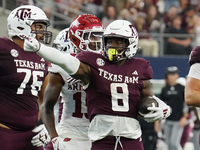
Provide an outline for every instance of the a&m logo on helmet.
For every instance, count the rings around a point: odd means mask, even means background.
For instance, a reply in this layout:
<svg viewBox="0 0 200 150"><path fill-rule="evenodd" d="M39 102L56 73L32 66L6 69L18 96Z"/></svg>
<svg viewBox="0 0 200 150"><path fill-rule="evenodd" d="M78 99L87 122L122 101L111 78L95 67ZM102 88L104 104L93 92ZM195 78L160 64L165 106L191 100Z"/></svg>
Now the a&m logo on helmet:
<svg viewBox="0 0 200 150"><path fill-rule="evenodd" d="M138 37L138 34L134 26L132 24L130 25L129 26L132 31L132 36L134 36Z"/></svg>
<svg viewBox="0 0 200 150"><path fill-rule="evenodd" d="M13 17L16 17L21 20L24 20L26 18L31 18L31 9L29 8L21 8L17 10L15 16Z"/></svg>

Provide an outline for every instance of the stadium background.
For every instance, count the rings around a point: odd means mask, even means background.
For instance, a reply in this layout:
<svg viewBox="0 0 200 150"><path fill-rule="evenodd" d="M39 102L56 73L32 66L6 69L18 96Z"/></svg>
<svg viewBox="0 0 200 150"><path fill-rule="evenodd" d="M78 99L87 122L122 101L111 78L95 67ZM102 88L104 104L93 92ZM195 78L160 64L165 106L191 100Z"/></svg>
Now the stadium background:
<svg viewBox="0 0 200 150"><path fill-rule="evenodd" d="M64 7L70 12L71 12L76 15L82 14L86 12L84 12L72 7L60 5L58 0L4 0L0 0L0 36L4 36L8 37L7 30L7 17L10 12L15 8L21 4L23 4L32 3L41 8L48 14L50 15L51 26L47 29L53 32L53 37L52 41L54 40L56 36L62 28L67 27L68 27L73 20L73 19L74 18L67 14L60 13L54 9L56 8L54 7L60 6L61 8ZM167 56L163 54L164 45L163 43L164 33L159 33L161 34L156 34L154 35L158 38L159 44L159 56L157 57L143 57L140 53L136 54L135 58L136 57L142 57L150 61L150 63L153 69L153 78L152 80L153 90L155 94L159 94L161 90L165 83L164 79L164 75L165 71L168 66L176 66L179 68L180 72L181 82L184 84L188 71L189 71L188 56ZM79 6L80 4L76 2L81 0L65 0L72 3L78 6L78 7L82 7L84 6ZM192 150L192 146L189 142L185 149L185 150L189 149ZM105 1L107 0L103 0L101 1ZM54 19L57 18L57 20Z"/></svg>

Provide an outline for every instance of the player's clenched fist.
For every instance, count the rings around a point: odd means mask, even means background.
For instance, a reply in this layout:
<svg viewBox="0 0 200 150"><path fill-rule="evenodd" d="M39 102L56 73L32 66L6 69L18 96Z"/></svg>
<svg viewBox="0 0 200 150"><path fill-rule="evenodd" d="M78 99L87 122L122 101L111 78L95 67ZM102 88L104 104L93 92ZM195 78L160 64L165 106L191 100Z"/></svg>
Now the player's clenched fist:
<svg viewBox="0 0 200 150"><path fill-rule="evenodd" d="M47 143L50 142L50 137L44 125L44 124L40 125L38 127L34 128L33 132L38 133L38 134L33 137L31 141L31 143L35 146L39 147L45 144L49 144Z"/></svg>
<svg viewBox="0 0 200 150"><path fill-rule="evenodd" d="M24 50L28 52L35 52L39 51L40 47L41 44L34 38L33 38L29 36L24 35L20 35L20 37L24 39Z"/></svg>

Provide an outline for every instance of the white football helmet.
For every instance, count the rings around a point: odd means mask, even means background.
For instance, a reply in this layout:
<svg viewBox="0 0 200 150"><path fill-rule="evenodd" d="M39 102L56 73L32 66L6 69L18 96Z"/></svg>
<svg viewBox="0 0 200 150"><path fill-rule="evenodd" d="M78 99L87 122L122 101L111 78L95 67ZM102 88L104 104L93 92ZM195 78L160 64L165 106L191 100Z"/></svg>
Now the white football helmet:
<svg viewBox="0 0 200 150"><path fill-rule="evenodd" d="M23 35L32 37L37 38L37 34L43 34L43 39L37 39L40 41L46 44L49 44L51 41L52 36L52 32L46 30L47 28L50 24L49 20L44 12L39 8L35 6L31 5L24 5L19 7L18 7L12 11L9 15L7 19L7 23L8 35L12 38L13 36L17 36L23 39L20 35ZM38 30L32 31L31 25L36 22L44 24L46 29L42 30L44 31Z"/></svg>
<svg viewBox="0 0 200 150"><path fill-rule="evenodd" d="M107 26L106 30L104 32L102 41L103 47L104 56L108 59L111 61L114 61L116 62L121 60L133 57L136 53L138 49L138 35L137 31L133 25L128 21L124 20L115 20ZM108 47L107 45L106 47L108 38L124 38L124 42L125 42L129 43L127 47L123 47L124 50L120 53L112 54L114 53L109 54L108 49L112 49L113 51L113 47ZM112 57L112 60L111 60L108 58ZM112 56L108 56L111 55L113 55Z"/></svg>
<svg viewBox="0 0 200 150"><path fill-rule="evenodd" d="M64 29L61 31L59 33L56 37L53 43L53 47L54 47L64 53L75 53L75 49L73 45L72 47L71 41L69 39L69 28L65 28L67 29Z"/></svg>

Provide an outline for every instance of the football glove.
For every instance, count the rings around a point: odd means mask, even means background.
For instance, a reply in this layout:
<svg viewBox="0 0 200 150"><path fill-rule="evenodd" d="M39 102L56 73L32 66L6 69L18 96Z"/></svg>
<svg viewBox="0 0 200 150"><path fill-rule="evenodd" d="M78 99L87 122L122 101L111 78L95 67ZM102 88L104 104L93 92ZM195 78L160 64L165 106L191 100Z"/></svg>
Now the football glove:
<svg viewBox="0 0 200 150"><path fill-rule="evenodd" d="M19 34L20 38L24 39L24 51L31 52L35 52L39 51L41 44L38 42L39 41L34 38L23 34L24 35L20 35Z"/></svg>
<svg viewBox="0 0 200 150"><path fill-rule="evenodd" d="M70 141L72 139L66 138L64 139L60 137L56 137L51 140L51 141L53 145L54 150L66 150L66 145L65 147L66 142Z"/></svg>
<svg viewBox="0 0 200 150"><path fill-rule="evenodd" d="M40 147L41 146L45 144L48 144L50 141L50 137L47 130L46 129L44 125L44 124L38 126L32 130L34 132L39 134L35 135L32 139L31 142L33 145L34 146Z"/></svg>
<svg viewBox="0 0 200 150"><path fill-rule="evenodd" d="M148 122L155 122L157 120L161 120L166 118L170 116L172 111L170 106L169 106L166 104L161 100L158 97L154 96L153 97L158 103L158 107L148 107L147 109L151 111L155 111L153 112L155 113L149 114L144 115L144 120Z"/></svg>

